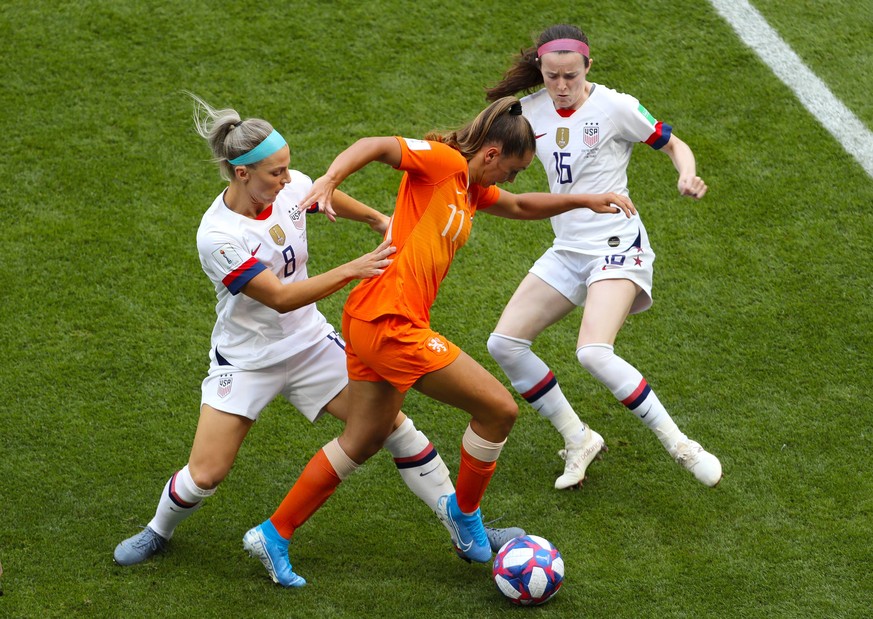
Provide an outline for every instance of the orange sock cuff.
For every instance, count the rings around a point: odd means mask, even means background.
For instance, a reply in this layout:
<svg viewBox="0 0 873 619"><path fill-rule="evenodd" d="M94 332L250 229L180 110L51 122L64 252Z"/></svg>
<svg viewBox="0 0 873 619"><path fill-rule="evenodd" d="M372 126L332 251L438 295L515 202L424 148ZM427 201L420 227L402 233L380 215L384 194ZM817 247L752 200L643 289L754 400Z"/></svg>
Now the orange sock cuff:
<svg viewBox="0 0 873 619"><path fill-rule="evenodd" d="M496 468L496 461L490 462L485 462L470 455L462 444L461 453L461 459L456 486L456 496L459 508L465 513L473 513L478 507Z"/></svg>
<svg viewBox="0 0 873 619"><path fill-rule="evenodd" d="M269 519L283 538L290 539L296 529L301 526L323 505L336 489L342 480L334 469L325 453L323 448L311 459L302 472L300 476L272 516Z"/></svg>

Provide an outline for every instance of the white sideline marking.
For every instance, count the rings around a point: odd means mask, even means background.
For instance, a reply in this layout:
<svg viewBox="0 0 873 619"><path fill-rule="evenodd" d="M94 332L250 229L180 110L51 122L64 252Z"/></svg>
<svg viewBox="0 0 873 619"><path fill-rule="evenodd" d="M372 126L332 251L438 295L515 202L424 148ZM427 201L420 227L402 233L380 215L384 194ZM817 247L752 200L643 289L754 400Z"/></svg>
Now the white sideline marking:
<svg viewBox="0 0 873 619"><path fill-rule="evenodd" d="M771 69L794 93L807 110L818 119L851 156L859 162L869 176L873 177L873 134L827 87L802 61L756 9L745 0L709 0L718 13L729 23L743 41L756 52Z"/></svg>

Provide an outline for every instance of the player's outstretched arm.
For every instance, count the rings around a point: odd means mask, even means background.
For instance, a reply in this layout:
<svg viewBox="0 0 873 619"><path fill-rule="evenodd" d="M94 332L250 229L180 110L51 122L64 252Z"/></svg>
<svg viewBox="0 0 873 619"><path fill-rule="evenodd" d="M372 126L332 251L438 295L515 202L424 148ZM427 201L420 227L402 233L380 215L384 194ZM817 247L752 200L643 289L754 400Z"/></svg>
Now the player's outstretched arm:
<svg viewBox="0 0 873 619"><path fill-rule="evenodd" d="M335 190L333 194L333 205L336 215L343 218L368 224L373 230L382 235L384 235L389 222L389 217L372 208L339 190Z"/></svg>
<svg viewBox="0 0 873 619"><path fill-rule="evenodd" d="M273 272L268 270L262 271L242 288L242 293L281 313L295 310L322 299L339 290L352 281L376 276L382 273L392 262L390 256L397 250L387 241L383 241L376 249L356 259L323 273L301 281L283 284Z"/></svg>
<svg viewBox="0 0 873 619"><path fill-rule="evenodd" d="M315 180L312 187L302 203L302 208L307 209L315 203L319 203L319 209L324 212L331 221L335 221L337 214L333 207L333 195L335 190L345 178L372 162L377 161L396 167L400 164L402 152L399 144L395 137L367 137L359 140L339 154L333 161L324 175Z"/></svg>
<svg viewBox="0 0 873 619"><path fill-rule="evenodd" d="M516 194L500 189L500 196L495 204L481 211L487 213L512 219L533 220L546 218L578 208L587 208L597 213L614 213L623 212L628 218L637 213L632 201L628 197L613 192L602 194L566 194L532 193Z"/></svg>

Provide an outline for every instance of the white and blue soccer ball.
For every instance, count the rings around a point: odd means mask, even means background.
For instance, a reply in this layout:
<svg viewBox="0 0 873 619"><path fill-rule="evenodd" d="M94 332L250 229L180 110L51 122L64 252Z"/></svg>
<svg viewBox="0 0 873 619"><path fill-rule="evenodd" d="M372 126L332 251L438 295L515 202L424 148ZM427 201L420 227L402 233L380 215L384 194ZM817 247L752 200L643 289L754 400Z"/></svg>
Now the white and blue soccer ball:
<svg viewBox="0 0 873 619"><path fill-rule="evenodd" d="M564 562L561 554L554 545L544 538L533 535L526 535L509 540L497 553L493 563L493 578L499 590L513 603L519 605L537 605L545 602L555 595L562 585L564 574Z"/></svg>

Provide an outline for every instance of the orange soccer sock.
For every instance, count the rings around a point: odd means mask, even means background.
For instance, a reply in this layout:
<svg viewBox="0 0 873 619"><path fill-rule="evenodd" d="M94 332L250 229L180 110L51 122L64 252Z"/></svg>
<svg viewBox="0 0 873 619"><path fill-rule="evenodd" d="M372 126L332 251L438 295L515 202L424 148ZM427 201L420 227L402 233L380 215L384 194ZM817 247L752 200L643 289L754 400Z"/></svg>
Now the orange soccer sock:
<svg viewBox="0 0 873 619"><path fill-rule="evenodd" d="M327 500L333 493L342 481L328 459L322 448L307 464L300 476L270 519L280 535L286 539L290 539L295 530L309 519Z"/></svg>
<svg viewBox="0 0 873 619"><path fill-rule="evenodd" d="M456 496L459 508L465 513L473 513L479 506L482 498L496 468L496 461L486 462L473 458L462 445L461 452L461 458L456 487Z"/></svg>

